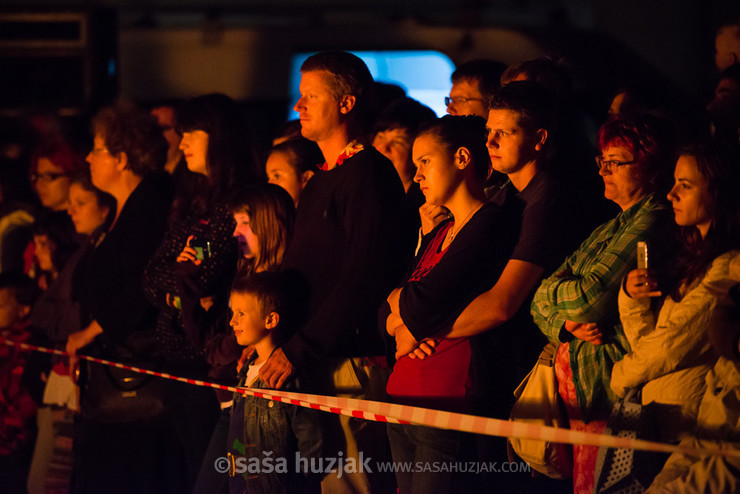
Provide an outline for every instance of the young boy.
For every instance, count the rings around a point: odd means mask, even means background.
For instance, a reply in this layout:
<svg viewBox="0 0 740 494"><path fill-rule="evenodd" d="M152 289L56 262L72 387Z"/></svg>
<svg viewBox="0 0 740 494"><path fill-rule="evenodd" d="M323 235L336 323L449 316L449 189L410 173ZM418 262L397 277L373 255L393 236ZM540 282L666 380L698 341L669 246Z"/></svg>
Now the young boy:
<svg viewBox="0 0 740 494"><path fill-rule="evenodd" d="M230 426L228 447L231 466L230 493L297 493L320 492L321 474L309 472L312 458L317 465L321 457L322 437L318 412L307 408L235 393ZM230 324L240 345L254 346L255 352L241 370L239 385L255 388L267 388L258 377L260 368L275 349L291 336L291 330L295 327L291 317L284 275L274 272L259 272L235 281L231 289L230 307L233 314ZM283 388L288 391L299 390L299 379L293 376Z"/></svg>
<svg viewBox="0 0 740 494"><path fill-rule="evenodd" d="M43 387L41 372L45 358L41 354L29 352L0 342L0 484L4 493L26 492L26 482L35 439L35 418ZM36 286L31 279L21 274L1 273L0 278L0 340L8 340L25 343L37 344L30 329L29 314L37 294Z"/></svg>

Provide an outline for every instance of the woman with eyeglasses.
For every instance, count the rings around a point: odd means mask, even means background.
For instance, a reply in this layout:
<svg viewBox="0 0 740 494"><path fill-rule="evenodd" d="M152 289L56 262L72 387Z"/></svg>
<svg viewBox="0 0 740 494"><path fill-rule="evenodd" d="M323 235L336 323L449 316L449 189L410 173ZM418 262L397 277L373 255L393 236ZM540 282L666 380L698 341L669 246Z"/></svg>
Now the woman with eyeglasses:
<svg viewBox="0 0 740 494"><path fill-rule="evenodd" d="M148 176L160 169L166 155L166 143L153 117L133 106L119 104L99 110L92 122L93 148L87 156L93 185L112 196L116 202L113 219L101 238L79 259L72 281L73 296L79 301L81 329L68 337L66 347L73 370L77 351L99 353L112 360L123 360L122 355L133 354L137 357L149 357L152 349L156 311L146 299L142 287L142 274L147 262L159 244L165 228L169 205L157 183ZM115 422L104 421L101 413L111 401L106 401L105 387L88 383L87 398L94 391L104 405L96 407L83 396L81 413L75 425L75 460L72 490L77 493L161 492L171 456L164 449L166 438L164 428L155 422L136 422L126 416ZM88 365L81 369L91 375L109 375L103 366Z"/></svg>
<svg viewBox="0 0 740 494"><path fill-rule="evenodd" d="M30 179L33 189L40 201L42 208L36 218L37 222L41 220L48 224L55 223L61 235L71 237L75 235L75 229L67 214L71 176L80 170L84 169L84 162L81 156L77 154L67 142L60 138L50 138L36 147L31 159L31 170ZM46 242L30 242L27 246L23 255L25 262L24 272L38 282L40 286L45 287L50 280L45 280L46 275L51 274L49 262L43 263L48 259Z"/></svg>
<svg viewBox="0 0 740 494"><path fill-rule="evenodd" d="M669 141L662 133L660 123L647 116L630 116L611 119L600 128L597 141L602 154L596 161L604 184L604 196L619 206L621 212L613 219L597 228L581 245L552 275L544 280L536 292L531 308L535 322L550 341L559 345L555 362L559 393L565 404L572 429L599 433L604 431L611 406L618 399L609 386L612 368L630 349L619 319L617 296L622 281L627 272L635 267L637 241L648 241L654 254L659 252L658 239L665 238L664 230L670 223L661 188L669 172L672 156ZM577 446L573 447L574 459L574 493L592 492L598 446Z"/></svg>
<svg viewBox="0 0 740 494"><path fill-rule="evenodd" d="M31 170L30 179L33 187L43 207L51 211L61 211L65 212L69 204L69 191L71 176L85 167L82 157L77 155L67 143L60 139L56 139L44 143L37 148L33 154L31 162Z"/></svg>

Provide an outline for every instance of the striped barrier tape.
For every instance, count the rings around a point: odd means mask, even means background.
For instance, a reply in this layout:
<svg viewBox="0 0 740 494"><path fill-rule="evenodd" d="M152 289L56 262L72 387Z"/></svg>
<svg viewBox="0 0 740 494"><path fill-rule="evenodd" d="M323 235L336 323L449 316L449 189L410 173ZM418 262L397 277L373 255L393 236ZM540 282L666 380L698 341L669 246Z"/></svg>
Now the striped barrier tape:
<svg viewBox="0 0 740 494"><path fill-rule="evenodd" d="M678 452L694 456L707 456L714 455L736 457L740 458L740 451L720 446L716 448L692 448L644 440L600 434L515 421L498 419L375 401L274 390L228 386L195 379L186 378L85 355L78 355L78 357L92 362L130 371L186 383L197 386L213 388L347 416L374 421L423 426L494 436L541 440L550 442L652 451L669 453ZM0 338L1 343L27 350L62 356L70 356L66 352Z"/></svg>

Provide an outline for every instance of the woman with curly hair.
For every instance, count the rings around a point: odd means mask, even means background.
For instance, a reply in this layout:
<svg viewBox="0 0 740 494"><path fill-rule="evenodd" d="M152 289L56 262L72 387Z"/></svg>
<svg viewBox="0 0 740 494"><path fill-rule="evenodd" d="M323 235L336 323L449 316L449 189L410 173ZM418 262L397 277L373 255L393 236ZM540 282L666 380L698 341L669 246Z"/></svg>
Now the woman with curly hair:
<svg viewBox="0 0 740 494"><path fill-rule="evenodd" d="M73 276L73 297L79 301L82 330L73 333L68 337L66 347L74 373L76 353L81 350L105 353L105 357L117 360L123 354L147 355L151 348L141 343L152 340L156 310L145 298L142 288L142 274L147 262L159 244L166 225L168 204L155 184L148 176L160 168L165 158L166 143L152 116L132 106L119 104L101 110L92 120L93 148L87 156L93 185L116 198L116 207L111 224L99 239L79 260ZM75 467L73 491L78 493L119 492L161 492L165 484L162 473L166 470L156 460L166 455L162 448L166 442L161 427L155 424L130 422L111 423L103 421L100 412L83 399L81 416L76 424L75 441ZM102 366L95 368L91 364L83 368L91 374L105 372Z"/></svg>
<svg viewBox="0 0 740 494"><path fill-rule="evenodd" d="M133 106L120 105L102 109L93 119L92 128L94 136L93 148L87 156L92 182L97 188L112 195L116 201L115 215L111 225L103 238L79 263L75 277L75 291L80 302L84 329L69 336L67 351L73 355L101 333L123 345L132 332L150 330L153 307L145 300L141 285L141 275L144 267L159 243L165 228L167 206L156 187L145 177L160 168L166 148L166 144L152 117Z"/></svg>

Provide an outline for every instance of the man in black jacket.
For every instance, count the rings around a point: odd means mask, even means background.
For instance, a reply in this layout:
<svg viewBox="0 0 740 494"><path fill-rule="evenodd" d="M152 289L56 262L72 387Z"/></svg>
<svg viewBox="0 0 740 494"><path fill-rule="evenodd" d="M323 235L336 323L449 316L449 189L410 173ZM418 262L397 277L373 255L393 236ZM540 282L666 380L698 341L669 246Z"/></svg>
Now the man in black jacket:
<svg viewBox="0 0 740 494"><path fill-rule="evenodd" d="M308 58L301 67L300 98L294 107L300 118L302 135L318 144L326 161L322 167L325 171L312 179L301 197L292 241L285 255L282 267L300 273L308 288L308 319L293 336L267 360L259 375L269 387L280 387L296 368L310 374L327 376L320 391L349 392L356 396L364 396L359 386L349 388L338 378L349 375L349 381L362 384L368 376L357 357L380 355L384 353L377 327L377 310L398 278L413 246L398 241L397 229L404 197L404 188L391 162L364 141L363 110L372 78L363 61L347 52L323 52Z"/></svg>

